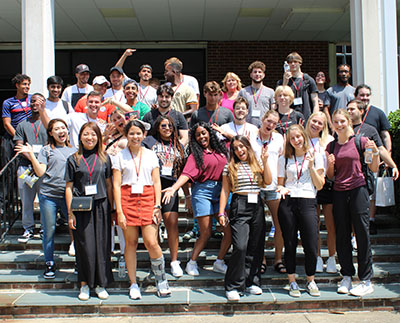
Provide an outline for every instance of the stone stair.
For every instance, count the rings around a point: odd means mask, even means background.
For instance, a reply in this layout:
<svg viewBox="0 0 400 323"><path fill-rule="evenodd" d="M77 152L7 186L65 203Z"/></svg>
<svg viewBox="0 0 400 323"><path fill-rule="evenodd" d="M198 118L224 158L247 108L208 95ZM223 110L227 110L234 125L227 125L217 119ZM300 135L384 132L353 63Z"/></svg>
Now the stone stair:
<svg viewBox="0 0 400 323"><path fill-rule="evenodd" d="M212 272L212 264L216 257L218 251L220 240L211 238L205 249L199 256L200 276L196 277L185 275L178 279L169 274L169 256L167 239L161 244L166 260L168 277L172 290L172 298L161 299L156 296L154 283L149 275L149 257L140 238L138 256L138 281L141 287L143 298L138 301L130 300L128 296L129 278L118 278L118 268L119 244L116 236L116 251L112 257L115 282L107 289L110 294L109 299L104 301L98 299L94 293L88 302L79 301L77 297L79 289L76 275L74 273L74 258L68 255L69 238L66 226L57 230L55 242L55 258L57 269L56 279L43 279L44 261L39 233L26 244L19 243L17 239L23 230L20 221L16 222L9 234L0 245L0 318L15 317L19 318L63 316L98 315L112 316L125 315L160 315L170 313L189 314L198 313L204 314L215 313L247 313L301 311L328 311L339 312L353 310L398 310L400 306L400 220L396 216L385 214L377 215L378 234L371 237L375 273L373 281L375 289L374 293L362 298L336 294L336 283L341 279L340 274L320 273L315 276L321 291L321 297L313 298L304 292L299 300L291 298L285 288L287 284L287 277L274 271L272 267L274 253L272 241L266 238L265 251L268 267L263 277L262 284L264 293L260 296L246 295L237 303L227 302L223 286L224 275ZM193 222L182 208L180 213L179 226L180 236L179 257L183 269L190 257L195 239L187 241L182 240L183 233L191 228ZM305 286L304 260L301 243L298 248L298 281L300 286ZM328 256L326 245L326 233L321 216L322 257L326 260ZM270 217L267 217L268 229L271 225ZM40 226L37 220L37 232ZM229 261L229 252L225 261ZM356 263L356 252L354 258Z"/></svg>

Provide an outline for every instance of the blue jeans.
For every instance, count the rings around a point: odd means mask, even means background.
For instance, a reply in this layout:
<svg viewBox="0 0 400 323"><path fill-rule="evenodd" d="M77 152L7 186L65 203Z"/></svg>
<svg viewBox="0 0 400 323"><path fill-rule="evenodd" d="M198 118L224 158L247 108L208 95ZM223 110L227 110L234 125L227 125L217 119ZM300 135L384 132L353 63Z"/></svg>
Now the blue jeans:
<svg viewBox="0 0 400 323"><path fill-rule="evenodd" d="M41 217L41 226L43 230L43 237L42 244L45 258L45 262L54 261L54 240L56 225L57 211L60 210L62 215L67 218L67 208L65 198L54 198L39 194L39 201Z"/></svg>

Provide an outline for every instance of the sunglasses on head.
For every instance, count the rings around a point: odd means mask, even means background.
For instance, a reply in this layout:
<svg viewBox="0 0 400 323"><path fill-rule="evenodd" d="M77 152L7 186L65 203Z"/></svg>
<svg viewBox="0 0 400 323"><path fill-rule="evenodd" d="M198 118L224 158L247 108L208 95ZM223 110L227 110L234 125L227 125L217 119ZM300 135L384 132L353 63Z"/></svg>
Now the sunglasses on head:
<svg viewBox="0 0 400 323"><path fill-rule="evenodd" d="M170 124L162 124L160 125L161 129L165 129L170 128L168 129L173 129L173 126Z"/></svg>

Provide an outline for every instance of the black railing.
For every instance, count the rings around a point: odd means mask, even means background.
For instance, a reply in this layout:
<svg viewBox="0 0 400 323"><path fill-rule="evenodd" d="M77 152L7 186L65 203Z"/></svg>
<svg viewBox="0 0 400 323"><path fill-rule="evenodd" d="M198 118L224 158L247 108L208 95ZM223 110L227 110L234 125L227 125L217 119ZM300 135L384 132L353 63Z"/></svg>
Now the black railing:
<svg viewBox="0 0 400 323"><path fill-rule="evenodd" d="M21 215L22 211L21 203L18 197L18 188L17 177L18 159L16 154L0 171L0 243L4 239L6 234L7 234L18 217Z"/></svg>

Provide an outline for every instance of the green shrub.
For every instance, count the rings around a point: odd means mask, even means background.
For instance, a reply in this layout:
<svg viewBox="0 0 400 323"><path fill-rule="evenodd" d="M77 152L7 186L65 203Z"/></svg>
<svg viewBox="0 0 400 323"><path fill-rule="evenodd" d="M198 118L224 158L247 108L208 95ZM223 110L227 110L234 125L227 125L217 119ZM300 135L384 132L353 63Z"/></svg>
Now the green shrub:
<svg viewBox="0 0 400 323"><path fill-rule="evenodd" d="M391 129L389 131L391 136L392 142L392 157L399 169L400 166L400 109L389 113L388 118L391 125ZM400 207L398 201L399 201L400 187L400 177L395 183L395 198L397 202L396 207L396 212L399 216L400 212Z"/></svg>

